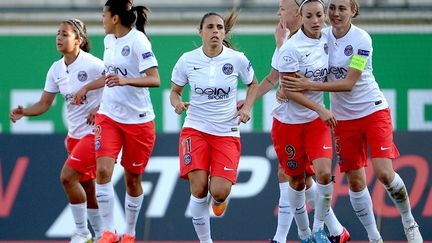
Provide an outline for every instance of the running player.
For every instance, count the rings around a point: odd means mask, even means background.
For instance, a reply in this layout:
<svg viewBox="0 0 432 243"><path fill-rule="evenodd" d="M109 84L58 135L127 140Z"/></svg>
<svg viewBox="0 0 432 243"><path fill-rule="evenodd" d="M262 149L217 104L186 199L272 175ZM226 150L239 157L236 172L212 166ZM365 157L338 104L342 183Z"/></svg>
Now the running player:
<svg viewBox="0 0 432 243"><path fill-rule="evenodd" d="M147 21L147 8L143 6L132 6L129 0L108 0L103 10L103 23L106 35L104 42L105 47L104 60L106 71L105 87L100 108L96 116L96 139L95 143L97 160L97 179L96 192L104 227L104 233L98 243L108 243L117 242L120 238L114 227L114 189L111 179L116 159L122 147L121 164L124 168L126 189L125 202L125 213L126 219L124 233L121 239L122 243L135 242L136 228L137 219L143 202L142 175L148 162L154 146L156 137L154 120L155 116L150 98L149 87L160 87L160 78L157 68L158 64L144 29Z"/></svg>
<svg viewBox="0 0 432 243"><path fill-rule="evenodd" d="M299 237L302 242L329 242L323 230L325 217L330 208L333 189L331 178L331 169L332 147L330 129L336 125L336 121L332 113L324 108L322 92L285 92L288 100L276 107L273 111L274 118L272 132L272 138L279 161L286 174L290 176L289 180L288 199L289 205L295 209L294 215L297 225ZM299 10L302 20L303 27L287 41L283 45L279 50L278 63L278 70L281 75L295 76L296 72L312 76L315 82L321 82L325 81L328 64L328 52L326 52L327 38L322 31L325 17L324 4L321 0L306 0L300 5ZM306 169L311 162L316 170L317 184L317 191L315 197L315 205L313 229L311 233L309 226L309 222L305 205L305 189Z"/></svg>
<svg viewBox="0 0 432 243"><path fill-rule="evenodd" d="M279 83L279 73L277 70L277 64L278 50L282 44L299 30L302 22L301 17L298 11L302 0L280 0L278 15L280 18L280 22L277 26L275 34L276 46L277 46L272 58L272 68L270 72L263 80L260 84L257 93L257 98L262 96L272 89L275 85ZM293 217L293 211L289 204L288 199L289 183L290 177L286 174L281 166L278 166L278 176L280 192L278 212L278 221L276 233L269 243L287 242L286 241ZM350 238L349 232L342 226L334 214L333 210L330 208L329 212L326 216L325 223L330 232L329 240L334 243L345 242ZM314 174L313 165L306 166L306 199L313 209L315 206L314 200L316 192L316 184L312 178ZM288 160L286 153L283 158L279 158L284 162ZM289 34L286 33L288 29ZM275 133L279 133L277 130Z"/></svg>
<svg viewBox="0 0 432 243"><path fill-rule="evenodd" d="M179 142L180 172L182 178L189 180L191 193L190 206L194 228L201 243L211 243L209 205L207 201L207 195L209 191L212 197L212 208L215 215L219 216L224 213L226 206L226 200L230 193L232 185L236 183L237 171L240 155L241 147L239 135L239 124L248 122L256 91L257 81L251 64L244 54L233 50L226 38L234 24L237 16L236 12L232 12L225 19L216 13L206 13L201 20L199 31L202 41L202 46L192 51L183 54L175 65L172 75L172 82L170 100L177 114L187 111ZM237 111L236 106L236 98L238 77L248 86L245 103L241 109ZM190 85L191 98L190 102L182 101L182 93L186 84Z"/></svg>
<svg viewBox="0 0 432 243"><path fill-rule="evenodd" d="M86 243L92 240L92 236L87 225L88 218L98 239L100 235L101 220L99 214L95 194L96 162L95 158L93 126L94 120L94 113L99 106L102 94L102 89L97 89L87 92L87 90L94 89L94 85L102 87L99 83L103 82L104 65L101 60L88 53L90 49L90 43L84 23L76 18L62 22L58 30L56 39L57 49L64 56L59 60L54 62L48 72L44 90L38 102L27 108L19 106L11 111L10 116L11 121L15 122L25 116L38 116L48 111L52 104L57 93L59 93L65 98L67 111L68 129L68 134L66 138L66 147L68 155L61 172L60 178L69 201L76 228L69 243ZM76 93L80 93L85 99L79 99L80 106L74 103L73 98Z"/></svg>
<svg viewBox="0 0 432 243"><path fill-rule="evenodd" d="M370 148L371 160L375 174L384 186L392 200L400 212L405 233L409 243L419 243L423 241L419 228L411 212L408 193L403 180L393 169L392 160L398 157L399 153L393 142L391 118L388 104L376 81L372 72L372 42L368 33L352 24L352 19L359 15L359 3L355 0L330 0L329 15L332 27L327 30L329 37L328 47L330 55L328 83L308 82L307 78L290 78L291 82L285 83L292 91L303 90L315 90L332 91L331 96L331 109L339 121L335 131L335 137L338 147L337 153L340 161L341 171L347 174L350 189L349 193L352 206L362 224L367 231L370 242L383 242L377 227L373 212L371 198L366 183L366 176L364 167L367 166L367 144Z"/></svg>

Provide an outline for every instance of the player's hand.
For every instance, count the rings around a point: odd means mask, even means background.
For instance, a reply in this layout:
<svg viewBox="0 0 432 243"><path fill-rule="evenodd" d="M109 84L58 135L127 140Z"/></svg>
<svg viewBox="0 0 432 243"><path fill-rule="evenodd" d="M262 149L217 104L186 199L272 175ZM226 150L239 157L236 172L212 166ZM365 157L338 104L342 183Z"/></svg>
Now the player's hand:
<svg viewBox="0 0 432 243"><path fill-rule="evenodd" d="M178 103L175 107L174 111L179 115L183 112L187 110L190 104L190 102L181 102L179 103Z"/></svg>
<svg viewBox="0 0 432 243"><path fill-rule="evenodd" d="M244 100L238 100L237 103L236 107L237 105L237 111L238 111L244 106L245 102Z"/></svg>
<svg viewBox="0 0 432 243"><path fill-rule="evenodd" d="M95 123L95 115L99 108L98 106L97 108L95 108L92 110L90 112L87 116L86 119L86 124L90 125L94 125Z"/></svg>
<svg viewBox="0 0 432 243"><path fill-rule="evenodd" d="M286 37L287 33L287 29L285 25L282 20L277 24L275 31L275 35L274 33L277 48L280 48L282 45Z"/></svg>
<svg viewBox="0 0 432 243"><path fill-rule="evenodd" d="M323 107L322 109L317 112L322 121L324 121L329 127L333 129L337 124L337 121L333 114L330 111Z"/></svg>
<svg viewBox="0 0 432 243"><path fill-rule="evenodd" d="M309 90L311 82L305 77L300 74L296 74L296 77L287 76L283 76L281 81L281 85L284 89L285 90L293 92L299 92Z"/></svg>
<svg viewBox="0 0 432 243"><path fill-rule="evenodd" d="M73 104L78 105L84 104L84 100L86 99L86 95L88 91L85 87L85 86L81 88L74 94L72 102Z"/></svg>
<svg viewBox="0 0 432 243"><path fill-rule="evenodd" d="M116 74L109 74L105 79L105 83L108 87L112 87L119 86L127 85L127 79L124 77L120 76Z"/></svg>
<svg viewBox="0 0 432 243"><path fill-rule="evenodd" d="M236 112L235 117L235 118L239 117L238 124L243 123L247 123L250 119L250 108L247 107L243 104L241 108Z"/></svg>
<svg viewBox="0 0 432 243"><path fill-rule="evenodd" d="M276 94L276 98L277 102L281 104L287 102L288 99L285 94L284 94L282 89L280 85L279 88L277 90Z"/></svg>
<svg viewBox="0 0 432 243"><path fill-rule="evenodd" d="M10 112L10 117L9 115L10 120L14 123L18 120L22 118L24 115L24 109L20 104L18 107L14 109Z"/></svg>

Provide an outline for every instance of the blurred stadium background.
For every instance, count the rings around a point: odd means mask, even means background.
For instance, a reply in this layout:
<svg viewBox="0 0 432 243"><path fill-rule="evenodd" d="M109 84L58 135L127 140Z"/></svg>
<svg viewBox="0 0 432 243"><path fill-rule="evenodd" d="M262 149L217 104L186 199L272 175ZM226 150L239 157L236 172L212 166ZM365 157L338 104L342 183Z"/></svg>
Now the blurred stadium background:
<svg viewBox="0 0 432 243"><path fill-rule="evenodd" d="M0 198L0 243L13 242L49 241L66 242L73 229L71 217L58 175L66 155L63 146L66 125L63 101L59 96L50 111L40 117L26 118L13 125L8 120L8 111L20 104L25 106L37 101L44 86L45 75L51 64L60 57L55 48L55 36L60 21L70 18L79 18L87 24L93 47L91 52L101 58L103 53L103 31L101 20L102 0L0 0L0 64L2 72L0 94ZM167 241L190 241L196 239L189 217L187 206L189 196L187 183L178 179L177 136L183 117L179 117L173 112L168 100L171 71L180 54L200 45L200 39L196 33L200 18L207 11L228 12L233 6L241 10L238 24L234 31L233 43L252 60L258 80L262 79L270 69L270 61L274 48L273 30L278 20L276 15L278 0L135 0L136 5L145 5L151 8L148 30L159 65L162 87L151 91L157 118L158 139L154 154L144 177L145 199L137 229L138 240ZM374 43L374 69L377 80L390 103L395 131L395 140L403 157L394 161L394 167L404 178L410 193L413 212L421 227L426 243L432 240L432 120L432 0L359 0L362 13L354 22L370 32ZM275 209L278 198L278 188L276 176L277 163L268 133L271 127L270 110L273 104L272 93L255 103L252 122L242 127L243 153L239 174L239 183L233 189L229 208L224 217L212 219L212 232L216 241L238 240L245 242L264 242L273 235L276 225ZM371 171L369 175L368 185L373 198L377 222L386 242L406 242L398 214ZM366 235L351 209L348 196L345 177L339 174L335 164L336 183L334 208L341 221L351 232L353 241L366 241ZM117 168L114 177L118 199L116 206L116 216L119 220L118 230L122 230L124 184L121 179L122 171ZM291 241L296 239L294 223L289 235ZM240 98L246 93L242 88Z"/></svg>

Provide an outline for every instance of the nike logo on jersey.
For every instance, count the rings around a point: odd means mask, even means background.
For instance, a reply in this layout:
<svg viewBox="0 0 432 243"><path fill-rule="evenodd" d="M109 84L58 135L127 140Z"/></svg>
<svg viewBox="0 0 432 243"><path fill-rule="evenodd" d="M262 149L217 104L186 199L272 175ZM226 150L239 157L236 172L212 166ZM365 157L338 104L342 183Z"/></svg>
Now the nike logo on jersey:
<svg viewBox="0 0 432 243"><path fill-rule="evenodd" d="M227 171L233 171L234 169L226 167L227 166L224 166L224 170Z"/></svg>
<svg viewBox="0 0 432 243"><path fill-rule="evenodd" d="M385 147L381 146L380 150L381 148L381 151L389 150L391 148L389 147Z"/></svg>
<svg viewBox="0 0 432 243"><path fill-rule="evenodd" d="M192 69L197 70L198 70L202 68L203 67L195 67Z"/></svg>
<svg viewBox="0 0 432 243"><path fill-rule="evenodd" d="M325 150L332 149L332 147L330 146L323 145L323 149Z"/></svg>
<svg viewBox="0 0 432 243"><path fill-rule="evenodd" d="M132 166L137 167L138 167L144 164L145 163L133 163Z"/></svg>
<svg viewBox="0 0 432 243"><path fill-rule="evenodd" d="M308 57L311 53L307 54L304 56Z"/></svg>
<svg viewBox="0 0 432 243"><path fill-rule="evenodd" d="M73 160L78 161L82 161L80 159L75 157L72 155L69 157Z"/></svg>

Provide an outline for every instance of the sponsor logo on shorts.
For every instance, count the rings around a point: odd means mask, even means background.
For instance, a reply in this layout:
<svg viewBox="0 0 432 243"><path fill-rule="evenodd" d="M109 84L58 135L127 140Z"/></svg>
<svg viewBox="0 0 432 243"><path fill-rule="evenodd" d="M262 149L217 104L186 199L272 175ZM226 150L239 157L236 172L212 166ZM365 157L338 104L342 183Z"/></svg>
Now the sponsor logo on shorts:
<svg viewBox="0 0 432 243"><path fill-rule="evenodd" d="M132 165L132 166L137 167L141 166L145 163L135 163L135 161Z"/></svg>
<svg viewBox="0 0 432 243"><path fill-rule="evenodd" d="M189 165L192 161L192 156L188 153L186 153L183 157L183 161L185 165Z"/></svg>
<svg viewBox="0 0 432 243"><path fill-rule="evenodd" d="M382 146L380 147L381 151L389 150L391 147L384 147Z"/></svg>
<svg viewBox="0 0 432 243"><path fill-rule="evenodd" d="M326 150L332 149L332 147L330 146L323 145L323 149Z"/></svg>
<svg viewBox="0 0 432 243"><path fill-rule="evenodd" d="M75 157L72 155L70 156L71 160L80 161L82 161L80 159Z"/></svg>
<svg viewBox="0 0 432 243"><path fill-rule="evenodd" d="M233 171L234 169L233 168L229 168L225 166L224 165L224 170L227 171Z"/></svg>

